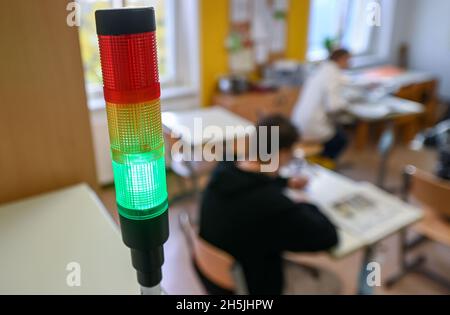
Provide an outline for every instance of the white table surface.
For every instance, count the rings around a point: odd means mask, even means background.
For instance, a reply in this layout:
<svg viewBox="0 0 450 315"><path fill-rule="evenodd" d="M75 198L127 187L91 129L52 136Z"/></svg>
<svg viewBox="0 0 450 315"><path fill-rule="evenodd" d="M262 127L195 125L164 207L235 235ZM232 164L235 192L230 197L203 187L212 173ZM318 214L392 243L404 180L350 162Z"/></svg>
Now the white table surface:
<svg viewBox="0 0 450 315"><path fill-rule="evenodd" d="M0 294L139 294L139 287L131 262L129 250L122 242L119 230L93 191L85 183L66 189L0 206ZM81 287L70 287L65 280L70 272L65 269L69 262L78 262L81 268Z"/></svg>
<svg viewBox="0 0 450 315"><path fill-rule="evenodd" d="M162 112L162 119L163 127L168 131L180 136L182 141L192 146L198 146L207 143L218 143L236 138L243 138L247 136L243 128L254 126L251 122L219 106L214 106L207 108L202 108L193 110ZM217 130L221 130L222 136L214 132L211 136L202 132L208 127L213 127ZM226 127L243 127L233 133L226 133ZM195 125L196 120L200 122L201 119L201 124Z"/></svg>
<svg viewBox="0 0 450 315"><path fill-rule="evenodd" d="M402 87L412 84L420 83L435 79L433 75L429 73L417 71L405 71L397 74L384 76L383 75L377 76L372 76L369 71L376 70L376 67L367 69L354 71L349 71L348 76L352 85L356 86L360 86L364 87L376 84L382 85L392 90L396 90Z"/></svg>
<svg viewBox="0 0 450 315"><path fill-rule="evenodd" d="M310 183L306 191L302 193L290 190L288 194L293 200L307 198L319 206L328 217L337 225L340 241L339 246L331 251L331 255L336 258L342 258L354 252L367 246L373 245L389 236L414 223L422 218L422 211L379 189L374 186L369 186L370 196L375 200L394 207L401 210L395 216L372 229L363 237L356 234L332 218L330 214L332 211L331 206L336 200L360 191L361 185L368 185L360 183L338 174L320 167L314 167L313 173L310 177Z"/></svg>
<svg viewBox="0 0 450 315"><path fill-rule="evenodd" d="M418 114L422 113L426 110L423 105L419 103L404 99L396 97L388 96L376 101L369 101L359 102L351 104L347 111L348 112L359 119L366 120L377 120L392 116L397 116Z"/></svg>

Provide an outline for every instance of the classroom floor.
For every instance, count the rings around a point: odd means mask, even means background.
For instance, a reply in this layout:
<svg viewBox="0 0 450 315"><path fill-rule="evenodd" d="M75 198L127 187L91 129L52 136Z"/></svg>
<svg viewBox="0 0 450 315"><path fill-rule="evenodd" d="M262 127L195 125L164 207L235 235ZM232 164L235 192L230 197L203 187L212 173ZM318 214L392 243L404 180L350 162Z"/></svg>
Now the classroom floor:
<svg viewBox="0 0 450 315"><path fill-rule="evenodd" d="M192 199L170 205L170 237L165 246L165 263L163 269L163 287L170 294L205 294L204 290L196 275L191 263L188 247L178 221L179 214L186 211L195 216L198 208L198 203ZM433 151L424 150L419 152L414 152L403 146L398 146L394 151L389 163L386 182L386 187L391 191L398 193L401 186L401 172L406 164L412 164L426 170L432 171L435 164L436 157ZM325 254L296 256L298 261L310 263L332 270L340 277L342 284L342 294L355 294L359 267L362 259L362 252L360 251L342 260L334 261ZM359 152L349 148L342 160L342 166L340 173L359 181L374 181L378 166L378 159L375 149L369 149ZM391 288L381 287L376 289L376 294L450 294L449 290L419 274L410 273L399 282ZM411 257L417 254L424 254L427 258L426 267L444 276L450 275L450 249L433 243L425 243L415 250ZM378 245L376 259L382 266L382 278L386 279L396 272L398 264L397 250L399 236L395 235L382 242ZM100 197L108 209L116 219L114 188L106 188L101 192ZM170 173L168 177L169 195L177 194L178 184L174 174Z"/></svg>

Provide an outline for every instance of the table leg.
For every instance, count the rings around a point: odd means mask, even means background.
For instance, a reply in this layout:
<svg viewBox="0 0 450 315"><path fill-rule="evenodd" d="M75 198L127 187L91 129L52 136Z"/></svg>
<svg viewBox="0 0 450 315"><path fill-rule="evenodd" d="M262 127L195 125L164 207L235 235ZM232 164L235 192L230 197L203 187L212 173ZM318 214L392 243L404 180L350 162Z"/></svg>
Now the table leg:
<svg viewBox="0 0 450 315"><path fill-rule="evenodd" d="M408 244L407 233L406 229L402 229L399 234L399 246L398 250L399 252L400 268L399 272L390 278L386 282L386 286L389 288L394 285L410 272L418 271L419 267L422 266L425 261L425 257L420 256L411 262L407 261L406 257L408 250L412 249L428 240L424 236Z"/></svg>
<svg viewBox="0 0 450 315"><path fill-rule="evenodd" d="M361 121L357 123L355 139L355 146L357 150L362 150L366 147L369 135L369 123Z"/></svg>
<svg viewBox="0 0 450 315"><path fill-rule="evenodd" d="M362 263L359 277L358 290L358 295L371 295L375 292L373 287L369 285L367 280L370 273L371 272L367 267L370 262L372 262L375 255L375 246L372 245L365 248L364 253L364 255Z"/></svg>
<svg viewBox="0 0 450 315"><path fill-rule="evenodd" d="M419 125L417 119L412 119L411 122L408 123L403 126L403 133L402 135L403 139L403 144L409 144L414 138L420 129L418 125Z"/></svg>

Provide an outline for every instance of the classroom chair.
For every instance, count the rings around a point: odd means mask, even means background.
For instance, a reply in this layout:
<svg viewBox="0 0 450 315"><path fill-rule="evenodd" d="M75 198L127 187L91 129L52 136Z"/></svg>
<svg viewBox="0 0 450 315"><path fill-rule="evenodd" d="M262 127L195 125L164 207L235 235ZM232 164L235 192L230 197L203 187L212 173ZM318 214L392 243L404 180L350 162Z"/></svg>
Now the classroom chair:
<svg viewBox="0 0 450 315"><path fill-rule="evenodd" d="M421 129L432 126L436 123L437 116L436 115L438 104L438 99L436 91L437 89L437 81L433 80L433 81L411 84L400 89L395 96L423 104L425 109L424 113L395 119L396 128L401 130L402 134L403 142L406 143L410 142L418 132Z"/></svg>
<svg viewBox="0 0 450 315"><path fill-rule="evenodd" d="M199 237L192 224L188 214L185 211L179 214L179 223L187 242L194 266L197 273L207 292L214 295L247 295L248 291L244 273L240 265L231 255L216 247ZM287 256L284 260L284 264L286 276L291 279L297 279L298 281L290 281L287 285L285 294L310 294L314 292L318 294L341 294L341 283L334 273L324 269L319 269L314 265L306 263L300 263L291 259Z"/></svg>
<svg viewBox="0 0 450 315"><path fill-rule="evenodd" d="M422 127L428 127L433 126L436 122L437 116L436 116L439 100L437 95L438 83L435 79L427 82L412 84L401 89L396 93L396 96L413 101L423 104L425 107L425 111L422 116L421 123Z"/></svg>
<svg viewBox="0 0 450 315"><path fill-rule="evenodd" d="M305 158L309 158L317 156L319 156L322 152L324 148L322 144L318 143L308 142L300 142L295 145L295 146L294 150L300 152L303 156Z"/></svg>
<svg viewBox="0 0 450 315"><path fill-rule="evenodd" d="M179 222L188 244L195 268L205 288L209 294L213 294L228 295L233 294L244 295L248 293L246 286L244 274L240 266L231 255L216 247L199 237L192 225L189 216L185 211L179 214Z"/></svg>
<svg viewBox="0 0 450 315"><path fill-rule="evenodd" d="M336 170L336 163L332 160L328 158L320 156L324 148L322 144L318 143L308 142L300 142L295 145L294 150L294 154L297 158L306 159L309 163L316 164L328 169L332 170Z"/></svg>
<svg viewBox="0 0 450 315"><path fill-rule="evenodd" d="M404 170L404 199L412 199L420 204L424 212L424 218L418 223L411 228L420 235L419 239L409 243L406 240L406 232L402 233L400 250L401 258L401 273L388 281L388 287L394 284L409 272L418 272L450 289L450 279L445 279L441 276L422 267L426 257L421 256L411 263L407 262L406 257L407 253L417 246L425 241L435 242L450 248L450 182L438 178L433 175L418 169L410 165Z"/></svg>

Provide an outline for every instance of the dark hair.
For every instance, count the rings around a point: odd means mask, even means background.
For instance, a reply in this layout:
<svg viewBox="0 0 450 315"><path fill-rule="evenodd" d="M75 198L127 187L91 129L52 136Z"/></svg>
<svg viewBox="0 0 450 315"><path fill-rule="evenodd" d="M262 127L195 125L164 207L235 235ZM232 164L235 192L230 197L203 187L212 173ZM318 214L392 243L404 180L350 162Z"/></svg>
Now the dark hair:
<svg viewBox="0 0 450 315"><path fill-rule="evenodd" d="M330 53L329 60L333 61L337 61L343 57L346 56L350 56L350 52L346 49L344 48L341 48L334 50Z"/></svg>
<svg viewBox="0 0 450 315"><path fill-rule="evenodd" d="M256 125L256 131L258 146L260 145L260 127L267 127L267 137L266 141L267 149L267 153L270 155L275 148L271 148L271 137L272 127L279 127L279 146L278 150L286 149L290 149L300 139L300 135L296 127L286 118L281 115L271 115L263 118L259 120Z"/></svg>

